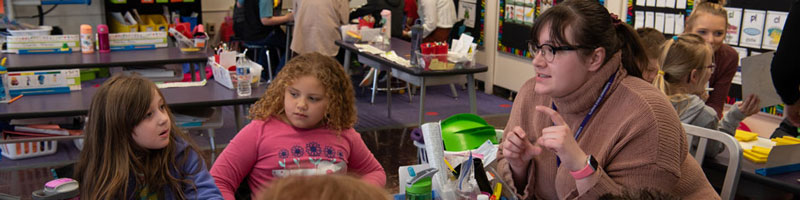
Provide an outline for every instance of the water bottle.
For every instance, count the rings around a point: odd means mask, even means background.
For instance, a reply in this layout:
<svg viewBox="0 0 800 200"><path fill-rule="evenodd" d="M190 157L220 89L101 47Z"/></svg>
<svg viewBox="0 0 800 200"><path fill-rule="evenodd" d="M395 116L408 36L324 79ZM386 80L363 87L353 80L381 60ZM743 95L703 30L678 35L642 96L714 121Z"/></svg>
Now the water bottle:
<svg viewBox="0 0 800 200"><path fill-rule="evenodd" d="M250 96L252 91L251 92L250 77L249 69L250 68L245 65L246 62L244 62L245 58L240 56L239 61L236 66L237 89L237 92L238 96Z"/></svg>
<svg viewBox="0 0 800 200"><path fill-rule="evenodd" d="M383 45L386 49L384 50L386 50L390 49L391 33L391 11L386 9L383 9L380 14L383 22L383 24L381 29L382 41Z"/></svg>
<svg viewBox="0 0 800 200"><path fill-rule="evenodd" d="M418 60L421 58L418 58L418 53L422 51L420 51L420 46L422 43L423 26L421 24L421 20L417 19L414 24L411 28L411 49L410 56L411 54L410 62L411 66L418 66Z"/></svg>

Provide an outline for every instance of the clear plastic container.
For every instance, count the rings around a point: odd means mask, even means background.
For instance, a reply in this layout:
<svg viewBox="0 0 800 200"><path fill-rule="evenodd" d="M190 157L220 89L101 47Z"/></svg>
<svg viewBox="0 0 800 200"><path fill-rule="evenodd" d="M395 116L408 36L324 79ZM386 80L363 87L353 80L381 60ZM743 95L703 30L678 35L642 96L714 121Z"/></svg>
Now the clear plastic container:
<svg viewBox="0 0 800 200"><path fill-rule="evenodd" d="M415 52L417 59L417 65L413 67L425 68L425 70L445 70L462 69L466 69L474 67L474 58L465 58L452 55L448 54L422 54L420 51Z"/></svg>

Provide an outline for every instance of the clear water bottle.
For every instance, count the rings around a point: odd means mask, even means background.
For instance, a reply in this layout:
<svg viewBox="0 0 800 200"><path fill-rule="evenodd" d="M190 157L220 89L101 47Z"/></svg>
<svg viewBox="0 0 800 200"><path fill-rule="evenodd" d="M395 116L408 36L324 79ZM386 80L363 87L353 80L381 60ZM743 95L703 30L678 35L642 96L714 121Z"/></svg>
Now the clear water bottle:
<svg viewBox="0 0 800 200"><path fill-rule="evenodd" d="M251 88L249 67L246 66L244 61L245 57L240 57L239 61L236 66L237 89L237 92L238 96L250 96L252 92Z"/></svg>

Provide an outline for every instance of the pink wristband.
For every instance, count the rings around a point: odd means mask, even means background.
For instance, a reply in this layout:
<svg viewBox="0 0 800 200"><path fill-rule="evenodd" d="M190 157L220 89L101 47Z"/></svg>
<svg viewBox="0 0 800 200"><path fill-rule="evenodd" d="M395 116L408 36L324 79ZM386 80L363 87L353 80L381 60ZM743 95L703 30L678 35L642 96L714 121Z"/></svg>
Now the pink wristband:
<svg viewBox="0 0 800 200"><path fill-rule="evenodd" d="M570 173L576 181L577 180L582 179L587 177L591 175L596 171L596 167L597 163L591 155L589 155L587 159L587 161L586 165L583 169L576 171L570 171Z"/></svg>

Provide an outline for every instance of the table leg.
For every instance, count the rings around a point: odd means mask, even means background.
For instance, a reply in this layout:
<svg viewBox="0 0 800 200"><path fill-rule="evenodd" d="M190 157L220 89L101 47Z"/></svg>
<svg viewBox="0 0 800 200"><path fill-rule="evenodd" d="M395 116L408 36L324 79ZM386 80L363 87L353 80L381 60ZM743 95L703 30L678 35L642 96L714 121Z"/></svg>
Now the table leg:
<svg viewBox="0 0 800 200"><path fill-rule="evenodd" d="M205 65L202 63L197 63L198 68L200 71L200 76L201 76L198 80L198 81L202 80L206 80L206 74Z"/></svg>
<svg viewBox="0 0 800 200"><path fill-rule="evenodd" d="M347 75L349 76L349 70L351 58L351 54L352 52L348 50L345 50L344 64L344 69Z"/></svg>
<svg viewBox="0 0 800 200"><path fill-rule="evenodd" d="M470 112L474 114L477 114L476 100L476 94L475 87L474 78L473 74L469 74L467 75L468 87L468 92L470 104Z"/></svg>
<svg viewBox="0 0 800 200"><path fill-rule="evenodd" d="M242 129L241 114L241 110L240 105L234 105L234 113L235 123L237 130L237 132Z"/></svg>
<svg viewBox="0 0 800 200"><path fill-rule="evenodd" d="M391 69L390 69L388 70L387 71L387 91L386 89L387 97L387 101L388 117L391 118L391 103L392 97L391 99L392 89L391 84L392 80Z"/></svg>
<svg viewBox="0 0 800 200"><path fill-rule="evenodd" d="M454 99L458 99L458 94L456 89L455 84L451 83L450 86L451 92L453 96Z"/></svg>
<svg viewBox="0 0 800 200"><path fill-rule="evenodd" d="M215 154L216 150L215 143L215 134L214 129L208 129L208 136L210 144L211 150L211 163L213 163L215 159Z"/></svg>
<svg viewBox="0 0 800 200"><path fill-rule="evenodd" d="M189 80L194 81L196 80L195 70L195 66L191 63L189 63L190 67L190 75L191 79Z"/></svg>
<svg viewBox="0 0 800 200"><path fill-rule="evenodd" d="M381 71L377 69L379 68L375 68L373 75L373 79L372 90L371 99L370 103L373 104L374 104L374 101L377 90L377 85L378 73Z"/></svg>
<svg viewBox="0 0 800 200"><path fill-rule="evenodd" d="M422 125L424 121L424 103L426 90L425 79L424 77L421 78L420 91L419 97L420 101L420 105L419 120L419 124L417 125Z"/></svg>

